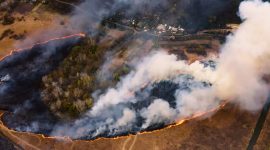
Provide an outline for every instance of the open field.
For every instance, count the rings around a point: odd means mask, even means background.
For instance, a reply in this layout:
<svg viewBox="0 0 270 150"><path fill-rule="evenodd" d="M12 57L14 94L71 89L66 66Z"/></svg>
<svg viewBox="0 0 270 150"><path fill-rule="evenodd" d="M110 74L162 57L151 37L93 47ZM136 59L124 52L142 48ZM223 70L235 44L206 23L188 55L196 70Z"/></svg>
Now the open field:
<svg viewBox="0 0 270 150"><path fill-rule="evenodd" d="M26 47L33 44L34 42L39 41L46 40L53 37L53 35L50 36L52 37L44 37L40 36L41 33L42 35L42 31L44 31L49 29L51 30L55 30L65 28L65 25L64 25L59 22L65 22L67 18L67 16L62 15L52 12L49 11L45 11L43 7L42 6L38 6L38 8L31 8L26 12L22 13L17 11L13 11L12 16L17 19L15 19L15 23L14 23L10 25L6 25L0 24L0 35L6 31L6 30L10 30L14 32L12 35L4 37L0 42L0 58L8 54L11 50L16 49L17 49L19 45L23 47L25 46ZM39 39L36 39L32 41L27 42L23 42L25 37L36 37L39 35ZM12 36L13 35L23 35L24 38L18 40L16 40L10 36ZM20 20L19 19L23 18L24 19Z"/></svg>

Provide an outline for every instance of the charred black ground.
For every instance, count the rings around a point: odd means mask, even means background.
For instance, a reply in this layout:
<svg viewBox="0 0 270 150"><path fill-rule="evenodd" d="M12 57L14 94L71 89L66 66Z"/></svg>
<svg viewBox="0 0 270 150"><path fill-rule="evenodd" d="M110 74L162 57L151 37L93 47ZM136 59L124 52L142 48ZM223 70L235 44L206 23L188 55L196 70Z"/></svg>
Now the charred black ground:
<svg viewBox="0 0 270 150"><path fill-rule="evenodd" d="M15 129L18 128L23 128L27 126L31 126L32 123L37 123L38 127L37 131L44 133L47 133L56 120L53 114L50 113L40 98L40 94L41 82L42 77L50 72L55 69L58 65L69 52L72 46L80 41L81 37L73 37L71 38L63 39L59 40L51 41L45 44L39 44L34 46L33 48L15 52L11 55L3 59L0 63L0 76L9 78L8 80L0 82L0 103L1 107L12 112L4 114L4 122L10 127ZM22 130L27 130L26 128Z"/></svg>
<svg viewBox="0 0 270 150"><path fill-rule="evenodd" d="M9 127L16 130L29 132L40 133L47 135L50 133L56 124L72 124L72 121L63 120L55 115L56 114L49 109L49 104L44 102L41 97L42 85L42 78L58 68L61 63L69 54L72 48L79 43L83 43L81 37L75 37L52 41L34 46L33 48L13 53L13 54L3 59L0 64L1 75L2 81L0 85L1 91L1 96L0 103L1 107L9 111L3 115L3 122ZM129 109L138 110L148 107L155 99L163 99L169 103L172 108L176 108L176 100L174 96L175 90L190 91L189 87L193 82L193 77L188 75L182 77L187 79L180 86L177 84L170 81L162 81L141 89L140 91L136 91L136 98L141 99L138 103L129 103ZM93 137L92 135L95 131L89 130L89 136L79 138L82 139L94 139L100 137L112 137L138 133L137 132L143 131L140 128L145 120L139 116L138 121L130 131L125 131L112 135L110 131L104 133ZM163 128L169 124L164 123L157 123L143 130L144 131L150 131ZM101 117L102 118L90 118L90 124L105 119ZM201 83L205 86L211 86L206 83ZM123 71L120 75L126 74Z"/></svg>
<svg viewBox="0 0 270 150"><path fill-rule="evenodd" d="M142 37L151 38L155 41L158 35L151 35L157 26L165 23L172 26L180 26L184 28L185 32L171 39L172 32L167 32L159 38L170 45L169 41L178 42L185 41L187 37L200 39L204 39L204 36L198 38L197 32L207 29L226 28L226 23L238 23L239 19L235 13L240 0L228 0L212 1L216 4L211 4L211 2L204 3L204 0L182 1L170 0L167 5L158 5L151 9L146 6L135 11L129 12L132 6L124 4L116 8L110 8L109 4L113 3L113 0L108 0L108 3L101 8L116 9L112 14L107 15L102 19L98 34L94 40L100 46L104 48L101 53L95 51L102 48L92 47L88 47L81 38L76 37L52 41L45 44L37 45L30 49L19 52L15 52L10 56L7 57L0 62L0 78L4 79L0 84L0 107L9 111L9 113L5 113L3 120L8 127L21 131L29 131L37 133L49 134L56 123L70 123L70 120L61 120L62 118L49 108L50 103L44 103L41 98L42 84L42 78L57 69L72 49L77 48L79 53L80 49L86 49L86 53L91 53L91 59L101 61L81 61L82 55L77 55L72 62L76 67L80 66L82 71L84 66L95 63L92 68L85 69L87 73L95 76L100 64L107 58L104 58L105 51L120 52L127 47L129 40L139 40L137 32L141 32L145 29L149 30L149 33L143 33ZM154 99L165 99L170 105L173 109L176 104L174 94L176 90L189 90L187 85L183 84L181 87L174 83L167 81L161 81L160 83L156 83L150 87L136 91L137 97L142 99L139 103L129 103L131 109L140 109L150 105ZM113 73L110 84L103 85L97 82L90 82L96 87L90 88L88 95L95 90L99 88L104 89L108 87L114 86L121 76L129 73L129 68L124 65ZM112 29L128 32L125 36L114 41L112 45L106 46L99 43L105 36L105 32ZM129 134L134 134L142 130L139 129L144 119L140 117L133 129L128 132L124 132L113 135L107 132L101 135L94 137L82 137L82 139L94 139L100 137L112 137ZM186 47L190 50L186 52L206 57L207 53L201 47L212 48L207 45L201 44L200 46ZM73 104L67 103L64 108L59 110L68 114L75 113L74 117L80 117L85 110L81 112L74 108ZM53 6L53 10L61 10L67 7L62 13L69 13L73 6L66 7L58 2L49 2L49 6ZM176 49L170 53L176 53L180 59L187 59L186 53L182 50ZM167 124L161 123L147 128L146 131L163 128ZM143 95L146 90L151 90L150 95ZM216 38L217 34L215 33L208 38ZM201 83L205 86L212 86L208 83ZM98 118L93 118L92 122L99 121ZM71 66L67 72L75 70ZM221 35L223 40L227 33ZM96 131L89 131L89 135L93 135L91 134ZM212 6L206 11L207 6ZM159 47L161 45L157 44L155 46ZM193 77L188 77L191 81ZM82 42L85 46L81 47ZM80 45L81 48L75 47ZM75 71L74 76L78 73ZM81 62L85 64L80 65Z"/></svg>

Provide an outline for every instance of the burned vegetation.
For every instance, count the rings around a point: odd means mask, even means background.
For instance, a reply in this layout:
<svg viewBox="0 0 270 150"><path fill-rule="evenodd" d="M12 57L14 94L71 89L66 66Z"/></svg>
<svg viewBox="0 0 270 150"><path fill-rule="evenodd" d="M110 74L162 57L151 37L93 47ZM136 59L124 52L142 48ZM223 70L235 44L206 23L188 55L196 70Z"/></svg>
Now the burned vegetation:
<svg viewBox="0 0 270 150"><path fill-rule="evenodd" d="M42 98L46 104L50 107L51 111L57 116L61 118L73 118L77 117L82 113L91 108L93 104L93 100L90 94L94 91L95 87L95 83L94 82L96 77L95 74L98 68L102 64L102 59L100 59L104 53L104 48L103 50L90 38L85 38L83 42L78 45L73 47L70 53L63 61L57 69L48 75L43 77L43 85Z"/></svg>
<svg viewBox="0 0 270 150"><path fill-rule="evenodd" d="M29 94L24 95L20 92L22 101L14 101L16 106L7 109L13 109L16 113L6 114L4 118L5 123L10 127L17 130L49 134L55 124L60 123L69 123L85 115L86 112L92 109L97 99L94 94L98 92L99 96L104 93L111 87L115 87L122 77L130 72L131 66L127 65L129 61L132 61L132 57L142 57L151 50L155 49L164 48L171 54L176 54L179 60L189 60L189 54L205 57L209 54L205 49L215 49L209 41L213 40L219 41L219 37L225 37L228 33L224 34L212 33L198 34L197 31L209 28L225 27L225 23L216 22L218 19L210 13L205 14L199 25L188 24L188 22L192 22L196 23L196 19L191 16L194 12L189 12L193 5L183 8L184 12L176 11L182 8L184 2L171 0L169 5L158 5L153 8L149 8L150 12L141 10L130 13L128 9L132 6L121 7L116 12L109 15L102 19L97 30L77 42L73 42L66 47L59 47L58 52L60 57L56 64L53 60L59 57L56 54L50 57L46 57L46 61L38 61L43 55L47 56L46 51L49 51L50 45L45 44L38 47L34 47L29 51L41 51L46 50L44 53L17 61L20 57L11 60L12 65L7 67L14 73L4 72L1 77L9 74L13 82L13 76L20 70L30 70L34 72L24 72L23 77L19 78L15 78L17 82L8 86L15 87L15 91L10 88L10 93L3 93L7 95L18 91L29 89L27 86L31 86L30 91L24 91ZM139 103L128 103L130 110L141 111L144 107L148 107L156 99L164 99L172 108L176 107L174 93L179 87L188 92L188 86L180 87L174 83L166 81L161 81L153 85L149 85L148 89L143 88L136 92L136 98L143 99ZM94 139L101 136L110 137L143 131L153 130L161 128L169 124L166 123L159 123L142 130L141 127L145 120L140 116L136 116L139 120L135 126L129 131L125 130L119 131L114 134L107 131L99 135L94 135L96 128L89 129L89 136L81 137L84 139ZM107 58L108 54L113 55L117 60L113 67L106 71L108 78L101 79L99 72L103 64L111 58ZM48 3L48 7L56 11L63 11L64 14L68 13L73 6L54 1ZM7 37L19 39L25 37L21 36L14 36L12 30L6 30L0 38L0 40ZM99 118L95 117L86 120L94 125L98 126L98 122L102 121L104 122L107 116ZM135 45L143 50L139 56L129 49ZM7 97L5 102L15 100L14 96L10 97L3 95ZM151 94L146 96L142 94L145 91L149 89ZM15 107L23 104L23 108L15 111ZM29 60L38 62L38 66L27 61ZM35 115L28 117L28 112ZM190 84L194 82L191 78ZM3 108L8 105L4 103ZM200 3L200 7L205 6ZM175 16L180 16L176 20ZM2 83L3 88L6 83ZM23 63L18 66L17 63ZM47 66L52 63L53 66ZM1 63L5 63L4 59ZM14 67L13 71L10 67ZM65 1L71 4L70 1ZM18 18L23 21L23 18ZM147 7L141 7L147 9ZM28 60L24 62L22 60Z"/></svg>
<svg viewBox="0 0 270 150"><path fill-rule="evenodd" d="M101 89L105 89L116 84L120 79L121 76L129 72L129 68L123 64L119 69L112 71L112 80L108 81L99 81L98 71L106 59L106 54L111 51L115 49L117 45L126 40L126 35L129 35L128 31L123 37L118 38L114 38L107 34L100 34L96 37L88 37L84 38L82 42L74 46L71 50L68 56L62 61L57 69L42 78L42 89L41 96L43 101L56 116L60 119L65 121L70 120L77 118L88 110L92 108L94 102L93 98L91 94L97 90Z"/></svg>
<svg viewBox="0 0 270 150"><path fill-rule="evenodd" d="M10 113L5 113L3 120L8 127L19 130L28 131L28 127L35 122L40 127L33 129L33 131L45 133L49 132L52 124L57 120L52 113L48 110L47 105L45 105L41 98L40 92L42 85L42 77L48 74L52 71L56 69L59 64L68 54L73 45L80 42L82 40L80 36L75 36L65 39L60 39L52 41L42 44L35 45L31 48L21 51L14 51L11 55L4 58L0 63L0 104L1 108L10 111Z"/></svg>

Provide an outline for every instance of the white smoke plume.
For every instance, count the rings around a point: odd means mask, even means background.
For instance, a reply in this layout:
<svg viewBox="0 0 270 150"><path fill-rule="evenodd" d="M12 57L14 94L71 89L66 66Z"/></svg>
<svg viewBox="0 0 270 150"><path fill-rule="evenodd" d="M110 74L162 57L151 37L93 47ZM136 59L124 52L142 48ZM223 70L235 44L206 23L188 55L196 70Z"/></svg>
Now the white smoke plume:
<svg viewBox="0 0 270 150"><path fill-rule="evenodd" d="M140 0L107 0L103 1L97 0L87 0L82 3L74 10L73 15L70 22L70 27L74 30L78 30L87 32L92 32L93 35L97 31L96 29L102 20L107 17L116 13L116 12L124 7L128 7L129 8L125 10L126 15L129 15L139 11L145 11L146 6L148 11L149 10L153 9L158 6L165 6L167 3L167 1L161 0L146 0L148 1Z"/></svg>
<svg viewBox="0 0 270 150"><path fill-rule="evenodd" d="M184 19L187 23L190 28L198 29L202 24L206 24L209 16L216 14L220 12L230 5L229 1L227 2L223 0L181 0L177 2L170 0L101 0L83 0L82 3L75 7L74 6L69 20L64 26L60 28L46 29L47 30L42 29L38 31L31 35L31 37L21 41L15 44L15 47L18 49L22 47L26 47L35 43L43 41L51 38L63 36L79 32L83 32L93 36L97 34L101 23L105 18L110 17L117 13L120 9L124 11L125 16L131 16L128 18L134 18L139 17L134 14L147 13L152 13L152 10L158 10L163 9L167 11L168 16L164 17L162 21L158 24L168 23L172 25L180 23L174 17L178 17L173 14L168 13L168 11L173 6L167 5L171 3L175 3L175 9L182 10L178 12L184 12ZM53 24L59 24L59 17L53 20ZM64 3L60 3L58 4L65 5ZM157 13L160 11L155 11L153 12Z"/></svg>
<svg viewBox="0 0 270 150"><path fill-rule="evenodd" d="M131 101L137 101L134 98L136 90L137 92L146 85L168 79L172 79L181 73L187 73L187 74L192 72L194 67L189 67L186 62L182 61L177 61L177 57L174 55L169 55L163 51L159 51L143 59L141 63L137 65L135 71L133 71L125 77L122 80L117 86L116 88L109 89L106 94L102 95L94 106L91 111L92 114L97 115L102 112L103 109L120 103L127 103ZM199 68L202 69L204 68Z"/></svg>
<svg viewBox="0 0 270 150"><path fill-rule="evenodd" d="M94 138L105 133L107 136L124 133L128 131L136 132L147 128L154 124L163 123L167 124L171 123L178 118L180 108L172 108L167 101L158 98L150 101L150 92L153 88L152 85L165 80L172 82L180 87L179 91L188 93L189 88L196 89L201 88L206 86L201 81L209 82L202 79L207 79L206 75L213 71L213 69L209 67L205 67L204 64L197 62L191 65L184 61L177 60L176 55L171 55L162 50L157 50L145 58L136 66L135 70L130 73L126 76L117 84L115 88L108 89L107 92L100 96L90 111L86 115L86 116L76 121L73 127L67 127L63 130L62 126L56 128L53 134L58 135L62 133L66 134L75 138L84 137ZM134 125L130 126L130 123L134 122L138 123L141 119L141 125ZM142 92L143 87L146 94L137 95L138 91ZM141 108L136 105L139 103L143 103ZM180 103L178 107L184 107ZM146 104L148 100L151 104ZM122 125L126 123L126 127ZM193 114L189 114L185 116L192 115Z"/></svg>
<svg viewBox="0 0 270 150"><path fill-rule="evenodd" d="M263 2L259 0L254 1L246 1L242 2L239 8L239 14L242 20L244 21L235 33L227 38L227 43L223 47L220 55L215 84L218 96L223 99L229 99L239 104L242 108L250 110L257 110L261 108L265 101L268 94L269 89L262 76L269 74L270 48L270 32L269 28L270 22L270 6L269 2Z"/></svg>
<svg viewBox="0 0 270 150"><path fill-rule="evenodd" d="M212 67L206 63L196 62L189 64L185 61L177 60L177 56L169 54L162 50L156 50L138 62L134 70L130 72L127 76L123 77L116 87L108 89L105 93L99 96L96 101L93 108L87 112L85 116L79 119L72 125L56 126L53 135L67 135L76 138L88 137L89 139L104 135L108 136L121 134L128 132L138 132L160 123L167 124L189 117L199 112L203 112L217 107L225 100L238 105L243 109L254 111L259 110L265 102L269 88L263 78L264 76L269 74L270 48L270 3L259 0L241 2L239 9L239 15L243 21L238 30L228 37L226 43L221 47L221 52L216 61L216 66ZM151 96L150 91L154 88L154 84L164 81L168 81L178 86L174 93L176 105L171 107L170 101L160 98L150 99ZM140 103L149 103L140 107L132 107L139 106ZM147 93L138 96L138 92Z"/></svg>
<svg viewBox="0 0 270 150"><path fill-rule="evenodd" d="M143 109L141 113L142 117L146 119L142 127L144 129L148 127L153 123L166 123L171 122L171 118L175 118L176 114L176 111L172 108L170 107L169 103L161 99L157 99L147 108Z"/></svg>

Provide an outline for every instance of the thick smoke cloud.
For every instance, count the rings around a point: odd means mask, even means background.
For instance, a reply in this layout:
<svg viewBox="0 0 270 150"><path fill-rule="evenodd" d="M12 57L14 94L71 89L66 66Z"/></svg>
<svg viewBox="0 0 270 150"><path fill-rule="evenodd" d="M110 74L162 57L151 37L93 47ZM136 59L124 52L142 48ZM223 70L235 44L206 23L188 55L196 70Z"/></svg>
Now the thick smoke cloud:
<svg viewBox="0 0 270 150"><path fill-rule="evenodd" d="M259 0L253 1L246 1L242 3L239 8L239 14L243 22L238 30L232 35L227 38L227 44L224 45L222 49L219 60L219 65L216 78L222 77L222 79L216 81L217 89L219 94L220 93L219 97L228 99L232 99L245 109L253 110L257 110L262 107L266 98L268 93L268 89L267 85L263 79L262 80L263 76L269 74L269 55L270 51L269 46L269 41L270 31L269 29L270 21L268 21L270 17L270 6L269 2L263 2Z"/></svg>
<svg viewBox="0 0 270 150"><path fill-rule="evenodd" d="M110 136L125 134L128 132L136 132L147 129L153 125L166 124L173 123L175 119L177 119L183 106L178 102L182 102L181 98L176 100L177 108L170 107L169 100L151 97L151 92L153 88L153 84L166 80L179 86L178 91L188 93L192 90L209 87L206 75L213 71L213 68L209 67L205 67L205 64L199 62L189 65L184 61L179 61L175 55L170 55L164 51L158 49L157 51L144 58L135 68L136 69L126 76L117 84L115 88L108 89L105 93L99 96L93 107L83 118L79 119L71 126L67 125L64 129L62 126L57 127L53 134L58 135L67 135L76 138L82 137L91 139L101 135ZM218 106L218 102L213 104L209 104L208 107L214 107ZM193 112L184 116L186 117L192 115ZM174 94L173 90L170 94Z"/></svg>
<svg viewBox="0 0 270 150"><path fill-rule="evenodd" d="M239 8L239 15L243 21L238 30L228 37L226 42L221 49L221 53L216 60L216 65L209 65L209 62L195 62L191 64L177 59L175 55L168 54L164 51L159 49L155 51L139 61L134 70L124 77L121 80L114 88L111 88L97 98L93 108L86 113L84 117L80 118L71 125L57 125L51 135L67 135L73 138L80 138L84 137L92 139L101 136L108 136L119 135L129 132L133 133L147 129L159 124L168 124L217 107L225 100L238 105L243 109L254 111L259 110L265 102L269 88L263 77L269 73L270 40L270 32L269 28L270 24L270 4L259 0L242 2ZM176 106L171 106L170 101L162 98L152 96L150 92L154 89L154 85L163 81L167 81L176 85L176 89L172 91L175 98Z"/></svg>
<svg viewBox="0 0 270 150"><path fill-rule="evenodd" d="M244 109L255 111L261 108L265 101L268 93L269 88L263 77L268 74L270 50L270 32L269 28L270 24L270 3L258 0L242 2L239 9L239 14L243 22L237 31L228 37L226 42L221 49L221 53L213 64L211 61L200 62L198 61L191 64L177 59L177 56L170 54L161 49L156 49L146 56L133 62L134 69L128 75L124 76L116 86L108 89L100 95L95 96L95 103L92 109L71 124L57 124L54 129L51 135L60 135L69 136L73 138L87 138L92 139L102 136L113 136L142 131L157 128L161 126L170 124L182 119L217 107L226 100L238 105ZM70 21L69 32L76 31L85 31L95 34L96 29L104 18L111 15L124 6L130 7L127 14L129 15L147 6L149 10L162 6L167 6L166 1L158 0L143 1L135 0L111 0L105 1L90 0L81 4L79 9L75 11ZM217 5L212 9L208 9L202 13L202 17L197 16L209 3L203 0L193 1L183 1L178 8L193 9L195 4L199 5L199 12L190 13L191 19L193 15L205 21L206 16L213 14L222 8L226 1L210 0ZM22 130L32 130L38 128L39 124L34 123ZM0 88L0 94L6 94L6 88ZM195 26L200 23L193 19ZM64 34L61 30L59 33Z"/></svg>
<svg viewBox="0 0 270 150"><path fill-rule="evenodd" d="M86 0L81 4L74 10L73 15L70 22L69 31L81 31L88 32L94 34L98 31L96 29L103 20L108 17L114 16L118 12L123 12L122 16L123 15L129 18L141 18L140 14L155 14L158 16L152 22L163 24L178 25L182 25L188 30L192 32L196 31L207 26L209 18L213 16L217 17L218 16L227 10L234 9L233 7L237 5L241 0L179 0L181 1L173 0L106 0L102 1L96 0ZM222 16L223 19L229 19L225 16ZM230 19L234 19L236 15L235 16L230 18Z"/></svg>
<svg viewBox="0 0 270 150"><path fill-rule="evenodd" d="M47 29L44 31L39 31L30 38L28 38L23 41L16 44L16 48L22 47L26 47L40 41L54 37L57 37L70 34L72 33L83 32L87 33L92 36L96 35L99 31L98 29L102 21L107 18L113 16L118 12L124 12L124 16L132 19L136 18L141 18L140 13L149 14L155 14L160 17L158 17L150 21L155 22L156 26L159 24L168 24L172 25L185 27L186 31L194 32L198 30L207 26L209 17L218 15L225 11L230 9L231 5L234 5L241 0L101 0L84 0L81 4L74 8L74 10L68 23L62 29L52 30ZM59 24L59 20L53 20L55 24ZM226 16L222 16L223 19Z"/></svg>
<svg viewBox="0 0 270 150"><path fill-rule="evenodd" d="M110 16L115 14L117 11L121 10L125 11L126 15L130 15L136 13L140 11L140 9L145 9L149 10L153 9L158 6L165 6L167 3L167 1L161 0L149 0L145 1L139 0L107 0L103 1L97 0L86 0L86 1L79 5L79 7L74 10L73 15L70 22L71 24L71 28L81 31L87 31L91 33L95 33L97 28L103 19Z"/></svg>
<svg viewBox="0 0 270 150"><path fill-rule="evenodd" d="M156 123L172 122L170 120L170 118L175 118L176 114L176 111L172 108L170 107L169 103L161 99L157 99L147 108L143 109L141 112L142 117L146 119L142 127L144 129L150 126L151 124Z"/></svg>

